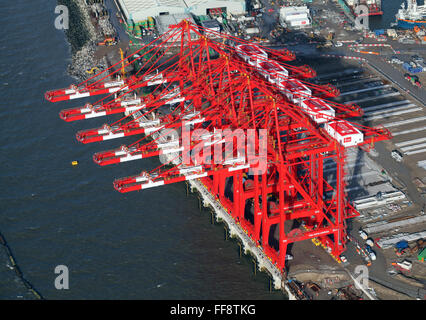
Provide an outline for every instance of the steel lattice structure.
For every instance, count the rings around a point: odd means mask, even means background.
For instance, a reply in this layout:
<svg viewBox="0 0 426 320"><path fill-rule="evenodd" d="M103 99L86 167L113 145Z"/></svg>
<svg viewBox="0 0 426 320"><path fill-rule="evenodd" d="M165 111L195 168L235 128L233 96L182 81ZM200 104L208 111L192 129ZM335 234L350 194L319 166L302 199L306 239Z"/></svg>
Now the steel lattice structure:
<svg viewBox="0 0 426 320"><path fill-rule="evenodd" d="M358 215L345 195L345 147L370 148L374 142L392 138L390 132L383 128L371 128L352 123L346 119L362 115L361 107L328 101L328 97L338 96L340 91L329 85L315 85L306 81L317 74L308 66L296 67L286 63L296 58L289 50L276 50L249 43L238 38L213 32L184 21L165 34L123 60L128 64L139 63L140 68L135 74L125 79L119 79L121 61L90 79L69 88L46 92L46 99L53 102L106 94L100 101L79 108L62 110L59 116L67 122L125 112L123 119L96 129L77 132L77 140L87 143L143 134L142 138L129 145L123 145L117 149L96 153L93 158L101 166L156 156L166 157L167 161L154 170L114 181L114 188L120 192L134 191L199 178L226 210L254 241L263 248L268 257L282 271L285 266L287 247L290 243L315 238L328 248L336 259L345 250L346 236L346 220ZM237 148L227 143L224 134L225 130L251 132L253 140ZM324 176L324 161L332 158L336 164L336 186L330 185ZM258 163L248 161L249 154L260 155L262 144L265 149L266 170L261 171ZM185 136L183 131L187 128L193 132L197 130L205 134ZM209 161L219 153L223 161ZM150 89L149 95L140 94L145 89ZM278 230L278 240L271 231ZM266 132L261 141L260 131ZM170 135L172 129L179 134Z"/></svg>

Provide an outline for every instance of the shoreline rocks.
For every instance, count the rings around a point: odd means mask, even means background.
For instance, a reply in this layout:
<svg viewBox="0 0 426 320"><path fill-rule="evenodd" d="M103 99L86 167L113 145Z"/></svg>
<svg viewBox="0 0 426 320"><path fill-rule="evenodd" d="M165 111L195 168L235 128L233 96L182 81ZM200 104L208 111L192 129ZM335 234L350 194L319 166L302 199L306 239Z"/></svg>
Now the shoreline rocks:
<svg viewBox="0 0 426 320"><path fill-rule="evenodd" d="M67 6L69 10L69 28L66 32L67 39L71 47L71 62L67 70L70 76L71 76L79 81L83 81L93 76L88 71L95 67L99 68L95 72L107 68L107 62L104 56L98 61L95 60L95 53L97 49L97 40L104 38L100 31L97 31L91 20L90 13L90 7L86 4L85 0L58 0L58 4Z"/></svg>

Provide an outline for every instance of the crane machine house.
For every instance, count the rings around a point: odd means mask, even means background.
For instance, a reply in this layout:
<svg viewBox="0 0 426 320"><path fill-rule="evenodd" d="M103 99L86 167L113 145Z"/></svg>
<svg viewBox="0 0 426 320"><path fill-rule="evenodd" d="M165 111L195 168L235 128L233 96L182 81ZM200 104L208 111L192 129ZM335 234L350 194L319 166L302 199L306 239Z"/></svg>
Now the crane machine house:
<svg viewBox="0 0 426 320"><path fill-rule="evenodd" d="M325 123L325 130L335 139L341 144L345 147L355 146L356 145L363 142L363 134L357 129L352 125L345 121L342 120L338 121L333 121Z"/></svg>
<svg viewBox="0 0 426 320"><path fill-rule="evenodd" d="M310 98L312 94L311 90L300 81L296 79L292 78L290 78L286 81L282 81L280 85L281 90L287 97L290 100L294 103L299 105L304 98Z"/></svg>
<svg viewBox="0 0 426 320"><path fill-rule="evenodd" d="M261 61L259 64L260 69L259 71L269 82L278 84L282 79L284 79L288 78L288 71L276 62L272 61Z"/></svg>
<svg viewBox="0 0 426 320"><path fill-rule="evenodd" d="M288 71L276 62L268 59L268 54L263 50L255 45L249 44L243 44L236 47L237 54L245 61L254 67L268 81L273 84L276 84L289 100L298 105L318 124L325 124L325 129L327 133L345 147L355 146L364 141L363 133L350 123L344 120L334 121L335 111L327 102L320 98L316 98L312 97L312 91L299 80L289 77Z"/></svg>
<svg viewBox="0 0 426 320"><path fill-rule="evenodd" d="M324 123L335 117L335 110L327 104L324 100L317 98L308 99L302 100L300 104L302 108L309 114L311 118L313 118L315 122L320 123L318 124Z"/></svg>
<svg viewBox="0 0 426 320"><path fill-rule="evenodd" d="M236 51L239 56L245 61L249 64L255 67L259 67L259 63L268 59L268 56L266 52L260 48L254 45L245 44L236 46Z"/></svg>

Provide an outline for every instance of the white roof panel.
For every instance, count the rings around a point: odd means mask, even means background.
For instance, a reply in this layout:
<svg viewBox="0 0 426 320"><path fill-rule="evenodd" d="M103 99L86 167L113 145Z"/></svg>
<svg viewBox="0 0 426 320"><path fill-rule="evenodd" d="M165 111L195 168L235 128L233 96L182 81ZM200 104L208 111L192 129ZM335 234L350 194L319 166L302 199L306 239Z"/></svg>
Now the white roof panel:
<svg viewBox="0 0 426 320"><path fill-rule="evenodd" d="M186 7L183 0L118 0L125 14L127 19L131 18L135 21L145 20L149 16L155 17L161 12L168 12L172 14L180 12L184 12Z"/></svg>
<svg viewBox="0 0 426 320"><path fill-rule="evenodd" d="M129 12L130 13L135 12L146 9L150 9L156 7L162 7L166 6L175 7L183 7L185 6L182 0L120 0L121 3L126 7Z"/></svg>
<svg viewBox="0 0 426 320"><path fill-rule="evenodd" d="M124 12L127 19L131 18L136 21L145 19L149 16L153 17L158 16L160 12L168 12L171 14L191 12L197 8L206 8L211 7L211 8L227 6L234 6L238 3L244 10L245 6L241 5L244 0L118 0L118 1ZM195 14L200 14L199 12L195 12ZM203 10L202 14L206 14Z"/></svg>

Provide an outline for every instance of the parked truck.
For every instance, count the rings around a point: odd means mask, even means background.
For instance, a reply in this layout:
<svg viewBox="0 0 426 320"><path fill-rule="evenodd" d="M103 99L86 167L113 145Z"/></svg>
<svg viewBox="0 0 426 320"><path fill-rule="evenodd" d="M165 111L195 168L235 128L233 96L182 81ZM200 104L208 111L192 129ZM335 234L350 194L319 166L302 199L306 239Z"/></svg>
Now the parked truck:
<svg viewBox="0 0 426 320"><path fill-rule="evenodd" d="M403 154L397 150L396 149L391 152L391 157L395 159L397 162L401 162L403 159Z"/></svg>
<svg viewBox="0 0 426 320"><path fill-rule="evenodd" d="M367 240L368 236L368 234L364 231L361 229L360 228L359 233L360 237L364 240Z"/></svg>
<svg viewBox="0 0 426 320"><path fill-rule="evenodd" d="M422 86L421 82L420 82L418 77L414 75L409 75L411 74L406 73L404 76L406 80L410 81L412 84L418 86L420 89Z"/></svg>
<svg viewBox="0 0 426 320"><path fill-rule="evenodd" d="M412 263L411 262L407 260L403 260L402 262L396 262L392 263L392 267L393 265L397 270L402 271L411 271L412 267Z"/></svg>
<svg viewBox="0 0 426 320"><path fill-rule="evenodd" d="M367 245L366 244L365 248L368 254L372 261L375 261L376 260L376 256L374 251L372 250L371 246Z"/></svg>
<svg viewBox="0 0 426 320"><path fill-rule="evenodd" d="M366 244L370 246L371 247L375 246L374 245L374 241L370 238L369 237L366 241Z"/></svg>

